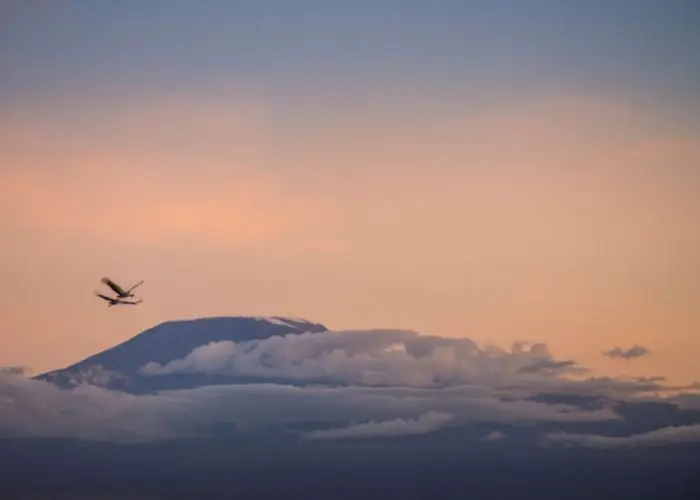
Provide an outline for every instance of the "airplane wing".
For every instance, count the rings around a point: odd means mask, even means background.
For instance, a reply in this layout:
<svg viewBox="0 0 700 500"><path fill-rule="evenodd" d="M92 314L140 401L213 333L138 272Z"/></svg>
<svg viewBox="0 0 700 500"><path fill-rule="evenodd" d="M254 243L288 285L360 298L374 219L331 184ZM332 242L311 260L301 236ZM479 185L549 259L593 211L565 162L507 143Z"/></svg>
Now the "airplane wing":
<svg viewBox="0 0 700 500"><path fill-rule="evenodd" d="M107 296L106 296L97 292L95 292L95 295L107 301L111 301L110 302L115 299L112 298Z"/></svg>
<svg viewBox="0 0 700 500"><path fill-rule="evenodd" d="M128 292L126 292L118 285L109 278L107 277L103 277L101 281L104 284L108 286L116 293L121 296L125 295Z"/></svg>
<svg viewBox="0 0 700 500"><path fill-rule="evenodd" d="M144 283L144 280L142 280L140 281L127 290L127 293L129 293L133 291L133 290L139 286Z"/></svg>

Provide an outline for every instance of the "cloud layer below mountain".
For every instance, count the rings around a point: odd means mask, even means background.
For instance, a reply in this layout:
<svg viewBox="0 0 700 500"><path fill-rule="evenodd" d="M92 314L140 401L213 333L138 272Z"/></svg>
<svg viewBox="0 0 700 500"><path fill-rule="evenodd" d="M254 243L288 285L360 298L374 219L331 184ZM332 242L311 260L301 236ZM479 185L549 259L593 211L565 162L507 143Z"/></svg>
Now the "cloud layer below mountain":
<svg viewBox="0 0 700 500"><path fill-rule="evenodd" d="M615 411L615 401L662 395L667 389L658 380L597 378L584 378L585 370L571 360L556 360L544 344L516 344L509 350L493 347L482 348L469 339L450 339L401 330L373 330L295 334L245 342L217 342L198 347L185 358L162 364L150 362L141 369L142 378L196 373L267 378L275 383L223 384L137 395L81 384L69 390L27 377L23 369L9 368L0 371L0 437L62 437L98 441L143 441L202 436L215 424L232 424L240 431L309 424L317 427L301 435L303 440L393 437L431 433L445 427L482 423L523 424L543 422L551 424L618 421L621 417ZM549 436L548 442L596 446L640 445L700 439L696 426L685 429L655 431L648 437L613 438L558 433ZM598 397L603 403L593 407L536 399L539 394Z"/></svg>

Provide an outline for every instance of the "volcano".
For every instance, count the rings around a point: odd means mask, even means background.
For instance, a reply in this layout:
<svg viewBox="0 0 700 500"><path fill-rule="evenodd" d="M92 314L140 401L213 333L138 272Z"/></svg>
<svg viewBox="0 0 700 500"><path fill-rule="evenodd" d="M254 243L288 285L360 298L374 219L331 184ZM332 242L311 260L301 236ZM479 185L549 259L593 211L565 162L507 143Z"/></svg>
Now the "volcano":
<svg viewBox="0 0 700 500"><path fill-rule="evenodd" d="M185 357L198 347L214 342L230 341L241 342L260 340L274 336L307 333L316 333L328 331L324 325L303 319L278 316L263 317L213 317L163 322L118 345L84 359L70 366L39 375L35 378L66 388L87 384L133 393L146 393L172 389L182 389L215 384L257 382L255 378L197 374L180 374L163 377L149 377L140 375L138 370L151 361L163 364Z"/></svg>

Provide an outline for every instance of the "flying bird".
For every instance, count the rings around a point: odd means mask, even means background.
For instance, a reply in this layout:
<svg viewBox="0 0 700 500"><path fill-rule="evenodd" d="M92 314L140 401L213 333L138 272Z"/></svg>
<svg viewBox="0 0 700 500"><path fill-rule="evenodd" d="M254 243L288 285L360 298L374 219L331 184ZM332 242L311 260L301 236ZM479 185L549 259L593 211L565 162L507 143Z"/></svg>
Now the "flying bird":
<svg viewBox="0 0 700 500"><path fill-rule="evenodd" d="M135 305L140 304L143 300L141 299L134 301L123 300L129 297L134 297L133 290L144 282L144 280L140 281L126 290L120 286L108 277L102 277L101 282L111 288L117 295L116 297L112 297L95 292L96 296L100 297L109 303L108 306L111 307L117 305Z"/></svg>

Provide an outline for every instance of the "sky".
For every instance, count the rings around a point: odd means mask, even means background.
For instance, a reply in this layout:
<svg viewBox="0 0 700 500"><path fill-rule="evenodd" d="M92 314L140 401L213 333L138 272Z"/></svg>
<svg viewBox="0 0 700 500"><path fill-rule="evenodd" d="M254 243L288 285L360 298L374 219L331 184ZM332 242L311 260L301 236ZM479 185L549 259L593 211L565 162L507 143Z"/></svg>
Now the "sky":
<svg viewBox="0 0 700 500"><path fill-rule="evenodd" d="M123 341L164 320L229 315L296 315L332 328L398 328L507 346L517 341L545 342L556 355L610 375L665 376L676 384L700 380L700 260L700 112L699 7L690 1L473 1L241 2L237 1L59 2L11 0L0 5L0 316L0 365L26 365L39 372L64 366ZM126 285L145 279L139 307L106 308L93 294L105 274ZM637 346L638 356L615 356Z"/></svg>

